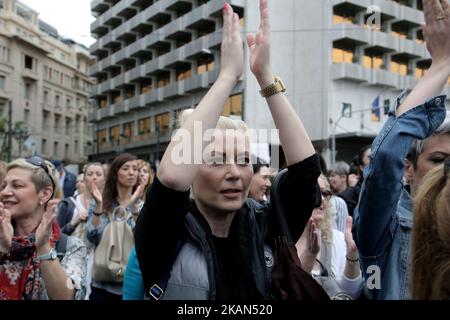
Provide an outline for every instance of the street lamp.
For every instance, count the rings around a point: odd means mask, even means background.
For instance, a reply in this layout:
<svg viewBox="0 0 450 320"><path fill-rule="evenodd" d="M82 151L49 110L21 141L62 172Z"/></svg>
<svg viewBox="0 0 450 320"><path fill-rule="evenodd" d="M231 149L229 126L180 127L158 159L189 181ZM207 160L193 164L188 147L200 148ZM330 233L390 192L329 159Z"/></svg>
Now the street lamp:
<svg viewBox="0 0 450 320"><path fill-rule="evenodd" d="M3 127L0 127L0 160L3 160L3 156L4 144L6 139L7 134L6 129L5 131Z"/></svg>
<svg viewBox="0 0 450 320"><path fill-rule="evenodd" d="M158 122L156 122L156 127L157 141L156 153L156 157L155 161L159 161L160 159L160 126Z"/></svg>
<svg viewBox="0 0 450 320"><path fill-rule="evenodd" d="M28 130L25 125L19 125L13 130L13 134L15 138L15 139L19 141L19 159L22 155L22 143L27 139L29 135Z"/></svg>

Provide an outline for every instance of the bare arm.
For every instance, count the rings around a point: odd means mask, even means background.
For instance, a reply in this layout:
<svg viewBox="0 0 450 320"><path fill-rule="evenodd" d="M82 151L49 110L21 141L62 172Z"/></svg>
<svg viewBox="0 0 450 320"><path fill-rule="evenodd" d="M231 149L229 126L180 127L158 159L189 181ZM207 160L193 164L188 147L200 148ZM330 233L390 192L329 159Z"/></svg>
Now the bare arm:
<svg viewBox="0 0 450 320"><path fill-rule="evenodd" d="M191 144L183 146L183 152L188 151L193 155L196 149L198 150L198 143L202 145L201 151L206 146L207 142L201 141L193 141L195 123L201 123L203 132L209 129L215 128L220 116L223 112L223 108L232 90L241 76L243 71L243 42L240 33L239 18L237 14L233 12L231 6L226 3L224 7L223 17L224 21L222 45L221 48L221 70L218 78L192 114L171 141L163 157L157 174L158 178L162 184L176 191L185 191L189 189L200 167L201 163L194 163L194 157L191 157L191 164L180 163L176 164L173 158L175 149L180 141L183 141L182 134L188 134L191 138Z"/></svg>
<svg viewBox="0 0 450 320"><path fill-rule="evenodd" d="M314 148L306 131L301 121L285 95L279 93L266 99L275 124L279 130L280 140L286 156L287 164L290 165L297 163L309 157L315 153ZM261 23L258 31L255 36L250 34L247 37L247 41L250 52L250 67L258 82L262 89L275 82L271 66L270 57L270 26L268 6L268 0L260 0L260 15Z"/></svg>
<svg viewBox="0 0 450 320"><path fill-rule="evenodd" d="M397 117L409 110L424 103L432 97L440 95L450 75L450 8L447 0L423 0L424 11L426 24L423 28L425 38L428 50L432 57L432 64L430 68L398 109L397 112ZM440 15L444 19L437 19Z"/></svg>
<svg viewBox="0 0 450 320"><path fill-rule="evenodd" d="M360 268L359 257L357 248L354 239L353 241L352 229L352 225L353 221L352 217L348 216L346 222L346 226L344 236L345 234L345 240L347 249L346 256L346 262L344 272L344 276L349 279L354 279L358 277L361 273Z"/></svg>

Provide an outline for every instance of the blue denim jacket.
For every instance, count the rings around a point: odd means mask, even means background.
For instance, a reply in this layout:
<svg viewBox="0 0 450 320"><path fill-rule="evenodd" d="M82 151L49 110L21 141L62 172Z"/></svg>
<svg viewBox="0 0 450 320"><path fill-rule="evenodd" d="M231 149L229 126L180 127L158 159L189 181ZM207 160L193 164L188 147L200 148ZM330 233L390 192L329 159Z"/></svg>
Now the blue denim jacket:
<svg viewBox="0 0 450 320"><path fill-rule="evenodd" d="M372 153L369 166L364 170L364 179L361 190L359 202L354 214L354 237L359 250L362 270L366 280L365 292L368 297L374 299L410 299L409 281L410 277L410 238L413 218L411 197L403 187L402 179L404 174L404 159L414 139L424 139L430 136L439 126L445 118L445 96L436 97L419 106L412 109L397 117L395 112L403 95L397 99L396 103L389 113L389 117L384 126L372 145ZM381 272L378 276L381 282L377 288L368 289L366 284L376 284L376 272L367 269L371 266L377 266Z"/></svg>

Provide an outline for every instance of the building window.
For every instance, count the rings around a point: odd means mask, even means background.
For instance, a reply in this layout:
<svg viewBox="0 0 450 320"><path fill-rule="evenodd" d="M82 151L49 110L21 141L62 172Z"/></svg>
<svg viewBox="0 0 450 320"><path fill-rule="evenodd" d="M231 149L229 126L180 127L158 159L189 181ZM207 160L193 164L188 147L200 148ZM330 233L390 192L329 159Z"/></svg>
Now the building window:
<svg viewBox="0 0 450 320"><path fill-rule="evenodd" d="M170 117L168 111L167 113L161 114L156 116L156 124L157 128L158 128L158 126L160 131L164 131L169 129L169 121Z"/></svg>
<svg viewBox="0 0 450 320"><path fill-rule="evenodd" d="M101 145L105 143L106 143L107 139L106 137L107 133L106 129L102 129L97 132L97 136L99 145Z"/></svg>
<svg viewBox="0 0 450 320"><path fill-rule="evenodd" d="M159 88L163 87L169 84L170 82L170 77L169 75L167 76L162 76L158 78L156 87Z"/></svg>
<svg viewBox="0 0 450 320"><path fill-rule="evenodd" d="M67 142L65 145L64 152L64 156L65 158L69 158L69 145Z"/></svg>
<svg viewBox="0 0 450 320"><path fill-rule="evenodd" d="M242 116L243 114L243 107L242 94L238 94L240 95L235 95L230 97L225 104L223 114L221 115L226 116L233 115L238 116Z"/></svg>
<svg viewBox="0 0 450 320"><path fill-rule="evenodd" d="M189 67L189 69L181 69L177 70L176 77L177 81L181 81L190 78L192 75L192 71Z"/></svg>
<svg viewBox="0 0 450 320"><path fill-rule="evenodd" d="M364 56L363 65L364 67L372 69L385 69L385 67L383 63L383 58L380 56L366 56L368 55Z"/></svg>
<svg viewBox="0 0 450 320"><path fill-rule="evenodd" d="M72 123L72 120L70 118L66 118L66 124L65 133L66 135L70 135Z"/></svg>
<svg viewBox="0 0 450 320"><path fill-rule="evenodd" d="M24 86L24 91L25 89L24 95L25 99L30 100L32 95L32 85L29 83L25 83Z"/></svg>
<svg viewBox="0 0 450 320"><path fill-rule="evenodd" d="M141 94L151 93L152 89L152 83L150 79L149 81L145 81L141 83Z"/></svg>
<svg viewBox="0 0 450 320"><path fill-rule="evenodd" d="M134 136L133 124L135 123L131 122L128 122L130 123L126 123L123 125L123 129L124 135L125 137L130 138Z"/></svg>
<svg viewBox="0 0 450 320"><path fill-rule="evenodd" d="M120 126L114 126L115 127L111 127L109 130L110 141L114 141L114 142L119 140L120 134Z"/></svg>
<svg viewBox="0 0 450 320"><path fill-rule="evenodd" d="M351 118L352 116L352 104L348 103L342 103L342 107L341 116L345 118Z"/></svg>
<svg viewBox="0 0 450 320"><path fill-rule="evenodd" d="M46 139L42 139L41 150L42 153L45 154L47 153L47 141Z"/></svg>
<svg viewBox="0 0 450 320"><path fill-rule="evenodd" d="M6 77L2 75L0 75L0 90L4 90L5 88Z"/></svg>
<svg viewBox="0 0 450 320"><path fill-rule="evenodd" d="M44 90L43 95L43 101L46 105L48 102L48 94L49 94L47 90Z"/></svg>
<svg viewBox="0 0 450 320"><path fill-rule="evenodd" d="M76 116L75 121L75 133L79 133L80 125L80 120L79 116Z"/></svg>
<svg viewBox="0 0 450 320"><path fill-rule="evenodd" d="M408 65L404 63L399 62L391 61L390 65L391 67L391 72L397 74L404 76L406 76L408 72Z"/></svg>
<svg viewBox="0 0 450 320"><path fill-rule="evenodd" d="M141 135L147 134L150 133L151 129L151 119L149 116L148 118L140 119L138 122L138 134Z"/></svg>
<svg viewBox="0 0 450 320"><path fill-rule="evenodd" d="M9 61L9 48L0 45L0 61L8 63Z"/></svg>
<svg viewBox="0 0 450 320"><path fill-rule="evenodd" d="M80 141L76 140L74 142L74 153L76 154L80 154L79 146L79 142Z"/></svg>
<svg viewBox="0 0 450 320"><path fill-rule="evenodd" d="M352 50L346 50L337 48L333 48L333 63L354 63L354 54Z"/></svg>
<svg viewBox="0 0 450 320"><path fill-rule="evenodd" d="M34 63L33 59L34 60L31 56L27 55L25 55L24 59L24 63L25 69L34 70Z"/></svg>
<svg viewBox="0 0 450 320"><path fill-rule="evenodd" d="M59 146L57 141L55 141L54 144L53 153L54 157L58 157L58 150Z"/></svg>
<svg viewBox="0 0 450 320"><path fill-rule="evenodd" d="M417 67L416 70L416 77L418 78L422 78L425 74L427 70L428 69L424 68Z"/></svg>
<svg viewBox="0 0 450 320"><path fill-rule="evenodd" d="M29 124L29 120L30 110L26 109L24 109L24 119L23 121L25 125L28 125Z"/></svg>
<svg viewBox="0 0 450 320"><path fill-rule="evenodd" d="M59 95L55 95L55 106L58 107L60 106L60 96Z"/></svg>
<svg viewBox="0 0 450 320"><path fill-rule="evenodd" d="M342 23L349 24L357 24L356 18L352 17L346 17L335 14L333 16L333 24L338 24Z"/></svg>
<svg viewBox="0 0 450 320"><path fill-rule="evenodd" d="M45 111L43 111L43 117L42 126L42 130L48 130L49 122L49 112Z"/></svg>
<svg viewBox="0 0 450 320"><path fill-rule="evenodd" d="M102 99L100 101L100 108L106 108L108 103L106 98Z"/></svg>
<svg viewBox="0 0 450 320"><path fill-rule="evenodd" d="M61 117L59 115L55 115L55 130L57 133L61 133Z"/></svg>
<svg viewBox="0 0 450 320"><path fill-rule="evenodd" d="M66 107L71 107L71 99L66 99Z"/></svg>
<svg viewBox="0 0 450 320"><path fill-rule="evenodd" d="M197 62L197 74L201 74L206 72L214 70L214 60L213 56L212 56L205 59L199 59Z"/></svg>

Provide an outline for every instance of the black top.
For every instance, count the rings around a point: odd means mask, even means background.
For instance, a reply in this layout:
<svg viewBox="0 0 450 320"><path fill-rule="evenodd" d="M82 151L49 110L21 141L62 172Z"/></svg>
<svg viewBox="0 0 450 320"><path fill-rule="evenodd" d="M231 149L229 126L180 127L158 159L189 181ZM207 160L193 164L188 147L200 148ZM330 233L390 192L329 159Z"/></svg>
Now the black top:
<svg viewBox="0 0 450 320"><path fill-rule="evenodd" d="M255 230L250 228L242 229L242 223L247 221L244 217L249 214L245 204L235 215L229 234L229 239L220 239L213 237L208 225L197 209L194 201L189 202L189 191L179 192L164 186L156 177L146 196L146 201L137 221L135 231L136 250L143 277L146 293L155 281L155 275L164 275L172 266L175 249L181 240L192 237L189 233L185 223L186 214L190 211L210 238L214 259L214 269L216 285L216 299L249 299L262 298L261 293L257 292L254 276L254 267L251 262L255 255L249 248L248 243L257 236L264 239L264 235L270 235L270 223L258 221L257 234L245 234L241 230ZM320 174L318 156L314 155L290 167L281 187L282 203L288 225L295 242L299 238L312 212L316 190L317 179ZM271 210L267 204L259 207L267 213ZM259 253L263 251L262 242L257 249ZM258 216L258 212L253 213Z"/></svg>
<svg viewBox="0 0 450 320"><path fill-rule="evenodd" d="M346 202L348 210L349 216L353 216L354 209L355 209L358 203L361 188L359 184L355 186L347 188L347 189L336 195L342 198Z"/></svg>
<svg viewBox="0 0 450 320"><path fill-rule="evenodd" d="M218 264L218 271L217 292L219 300L231 300L235 299L242 300L253 300L262 298L257 289L252 278L246 274L245 269L240 266L242 259L240 256L233 243L233 239L229 238L221 238L212 236L213 242L216 249Z"/></svg>

